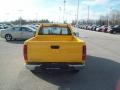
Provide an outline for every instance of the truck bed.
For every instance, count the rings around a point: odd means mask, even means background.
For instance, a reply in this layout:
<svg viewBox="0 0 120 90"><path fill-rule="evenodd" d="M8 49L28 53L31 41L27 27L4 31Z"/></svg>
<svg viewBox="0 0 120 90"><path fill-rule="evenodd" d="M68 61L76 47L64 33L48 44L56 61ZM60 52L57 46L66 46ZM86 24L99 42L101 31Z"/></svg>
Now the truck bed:
<svg viewBox="0 0 120 90"><path fill-rule="evenodd" d="M64 35L60 36L52 35L51 36L43 35L44 36L40 36L34 37L26 41L25 43L27 46L27 51L28 61L26 62L70 62L68 63L73 62L75 62L84 63L83 59L82 61L83 47L85 44L85 42L75 37L71 36L62 36Z"/></svg>

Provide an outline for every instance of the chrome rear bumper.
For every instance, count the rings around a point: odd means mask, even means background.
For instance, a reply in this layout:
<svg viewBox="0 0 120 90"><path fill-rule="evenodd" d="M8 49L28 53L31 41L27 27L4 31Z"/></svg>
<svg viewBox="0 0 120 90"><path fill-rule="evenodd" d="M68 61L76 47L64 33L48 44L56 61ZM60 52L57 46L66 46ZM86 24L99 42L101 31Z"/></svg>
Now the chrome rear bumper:
<svg viewBox="0 0 120 90"><path fill-rule="evenodd" d="M25 67L30 70L35 70L36 67L39 67L43 65L41 64L36 65L32 64L25 64ZM69 67L73 67L77 69L80 69L85 67L87 65L83 64L79 64L75 65L67 64Z"/></svg>

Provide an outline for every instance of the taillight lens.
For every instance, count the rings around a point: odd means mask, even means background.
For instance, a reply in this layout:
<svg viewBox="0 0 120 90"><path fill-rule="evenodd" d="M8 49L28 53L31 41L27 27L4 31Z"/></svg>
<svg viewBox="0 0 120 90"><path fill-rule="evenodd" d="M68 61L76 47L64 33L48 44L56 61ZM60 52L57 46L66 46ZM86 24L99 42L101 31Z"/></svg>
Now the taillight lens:
<svg viewBox="0 0 120 90"><path fill-rule="evenodd" d="M23 49L24 59L25 60L27 60L28 59L27 54L27 45L24 45Z"/></svg>
<svg viewBox="0 0 120 90"><path fill-rule="evenodd" d="M86 45L83 46L83 51L82 60L85 60L86 58Z"/></svg>

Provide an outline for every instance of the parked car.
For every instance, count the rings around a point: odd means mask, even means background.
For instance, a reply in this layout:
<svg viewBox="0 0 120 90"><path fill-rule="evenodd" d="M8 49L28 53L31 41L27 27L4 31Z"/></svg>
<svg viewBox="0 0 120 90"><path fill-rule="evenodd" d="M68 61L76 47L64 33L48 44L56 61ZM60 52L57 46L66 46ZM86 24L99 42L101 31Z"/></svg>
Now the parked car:
<svg viewBox="0 0 120 90"><path fill-rule="evenodd" d="M15 26L17 27L12 27L5 30L1 30L0 33L0 35L1 37L6 39L6 41L10 41L14 39L28 39L34 36L36 30L30 27L24 26Z"/></svg>
<svg viewBox="0 0 120 90"><path fill-rule="evenodd" d="M0 27L1 29L5 29L15 26L9 23L0 23Z"/></svg>
<svg viewBox="0 0 120 90"><path fill-rule="evenodd" d="M108 30L110 34L111 33L113 34L120 33L120 25L117 25Z"/></svg>
<svg viewBox="0 0 120 90"><path fill-rule="evenodd" d="M30 27L36 30L39 28L34 25L26 25L24 26Z"/></svg>
<svg viewBox="0 0 120 90"><path fill-rule="evenodd" d="M75 70L75 68L78 69L85 66L86 49L86 45L84 41L79 38L77 38L73 32L75 31L74 28L71 27L71 25L65 24L41 24L38 30L38 32L36 32L35 37L33 37L24 42L24 57L25 63L28 69L33 70L35 69L35 66L39 66L45 70L45 68L61 68L66 69L70 67L71 68Z"/></svg>
<svg viewBox="0 0 120 90"><path fill-rule="evenodd" d="M95 25L91 25L89 28L89 30L91 30L92 31Z"/></svg>
<svg viewBox="0 0 120 90"><path fill-rule="evenodd" d="M108 29L107 28L107 33L111 32L110 31L114 26L115 25L111 25L107 27Z"/></svg>
<svg viewBox="0 0 120 90"><path fill-rule="evenodd" d="M100 27L96 25L92 27L92 31L96 31L96 28Z"/></svg>
<svg viewBox="0 0 120 90"><path fill-rule="evenodd" d="M0 29L0 33L2 30L7 30L5 29Z"/></svg>
<svg viewBox="0 0 120 90"><path fill-rule="evenodd" d="M96 31L101 32L102 28L102 26L97 26Z"/></svg>
<svg viewBox="0 0 120 90"><path fill-rule="evenodd" d="M1 25L0 24L0 29L4 29L5 28Z"/></svg>
<svg viewBox="0 0 120 90"><path fill-rule="evenodd" d="M102 32L107 32L108 28L108 27L109 26L106 25L102 26L101 30L102 28Z"/></svg>
<svg viewBox="0 0 120 90"><path fill-rule="evenodd" d="M87 25L86 28L86 30L90 30L91 26L89 25Z"/></svg>
<svg viewBox="0 0 120 90"><path fill-rule="evenodd" d="M87 25L82 25L81 29L87 30L85 29L87 29Z"/></svg>

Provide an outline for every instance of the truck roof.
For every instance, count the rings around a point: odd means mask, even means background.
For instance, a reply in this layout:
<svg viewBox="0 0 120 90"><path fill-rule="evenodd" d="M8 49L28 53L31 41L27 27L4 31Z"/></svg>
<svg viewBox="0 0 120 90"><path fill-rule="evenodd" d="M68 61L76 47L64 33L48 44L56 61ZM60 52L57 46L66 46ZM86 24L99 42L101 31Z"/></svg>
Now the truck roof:
<svg viewBox="0 0 120 90"><path fill-rule="evenodd" d="M39 24L42 25L44 27L55 26L64 27L68 27L70 25L68 24L59 24L47 23L41 23L43 24Z"/></svg>

